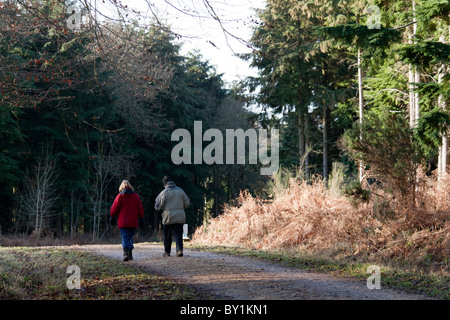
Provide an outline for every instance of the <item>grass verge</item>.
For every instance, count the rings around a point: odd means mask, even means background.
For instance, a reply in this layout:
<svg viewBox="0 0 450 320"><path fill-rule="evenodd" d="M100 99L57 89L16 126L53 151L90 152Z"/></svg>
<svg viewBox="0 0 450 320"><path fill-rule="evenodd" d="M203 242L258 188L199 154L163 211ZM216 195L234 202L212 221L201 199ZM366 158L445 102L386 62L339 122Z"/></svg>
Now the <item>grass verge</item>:
<svg viewBox="0 0 450 320"><path fill-rule="evenodd" d="M190 287L178 284L163 277L151 274L131 264L123 263L87 252L83 252L67 249L17 247L11 248L1 247L0 252L0 299L15 300L147 300L199 300L207 298ZM74 273L67 270L70 265L77 265L80 269L80 289L68 289L67 282Z"/></svg>
<svg viewBox="0 0 450 320"><path fill-rule="evenodd" d="M394 267L386 266L379 263L364 263L353 261L334 260L316 256L312 256L292 251L269 251L243 248L239 247L211 246L207 245L191 244L188 247L192 249L254 258L291 267L314 271L319 271L329 273L334 275L350 277L366 282L370 275L367 270L370 265L374 264L380 267L381 279L381 288L385 287L403 290L412 293L424 294L433 298L446 300L450 300L450 276L433 273L426 274L419 270L411 270Z"/></svg>

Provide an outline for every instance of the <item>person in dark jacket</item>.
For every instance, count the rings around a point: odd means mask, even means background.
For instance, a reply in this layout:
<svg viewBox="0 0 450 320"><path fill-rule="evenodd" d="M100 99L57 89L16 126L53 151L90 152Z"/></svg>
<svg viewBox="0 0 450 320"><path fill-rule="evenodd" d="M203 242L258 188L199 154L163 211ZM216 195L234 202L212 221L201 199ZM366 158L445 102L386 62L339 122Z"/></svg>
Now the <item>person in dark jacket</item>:
<svg viewBox="0 0 450 320"><path fill-rule="evenodd" d="M143 216L144 212L141 200L131 185L128 180L123 180L119 188L119 192L111 208L110 215L110 222L113 226L117 225L120 231L122 237L123 257L123 261L133 260L132 251L134 249L133 242L133 238L137 227L143 227L144 221Z"/></svg>
<svg viewBox="0 0 450 320"><path fill-rule="evenodd" d="M163 178L163 183L165 188L157 197L155 201L155 209L158 211L162 211L162 221L164 233L164 249L165 251L164 256L170 256L172 241L172 234L175 238L176 248L176 257L183 257L183 226L186 218L184 210L189 206L190 200L184 190L176 186L176 185L168 175Z"/></svg>

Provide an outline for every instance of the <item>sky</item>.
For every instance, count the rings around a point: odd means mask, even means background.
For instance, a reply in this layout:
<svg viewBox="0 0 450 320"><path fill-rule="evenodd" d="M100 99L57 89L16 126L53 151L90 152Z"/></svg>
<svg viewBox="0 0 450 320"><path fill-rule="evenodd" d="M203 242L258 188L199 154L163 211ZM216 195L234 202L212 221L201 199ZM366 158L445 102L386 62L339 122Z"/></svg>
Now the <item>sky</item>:
<svg viewBox="0 0 450 320"><path fill-rule="evenodd" d="M245 43L225 34L222 27L234 36L249 41L252 32L251 28L256 25L250 21L256 18L254 8L264 8L265 0L209 0L213 11L220 19L221 23L211 18L211 10L203 0L139 0L127 1L123 0L122 3L141 11L144 16L151 17L155 14L161 22L169 25L173 31L183 36L180 40L183 44L182 49L182 54L196 50L217 69L217 73L222 74L225 82L230 84L234 81L240 80L250 75L256 75L256 70L251 69L247 63L234 55L236 53L246 53L250 50Z"/></svg>

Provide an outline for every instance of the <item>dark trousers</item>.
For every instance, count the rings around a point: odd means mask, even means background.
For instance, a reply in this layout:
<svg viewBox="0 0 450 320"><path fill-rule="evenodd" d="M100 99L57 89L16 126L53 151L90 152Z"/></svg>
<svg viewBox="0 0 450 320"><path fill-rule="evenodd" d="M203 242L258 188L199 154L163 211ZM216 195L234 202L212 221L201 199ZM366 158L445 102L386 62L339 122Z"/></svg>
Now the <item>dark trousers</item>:
<svg viewBox="0 0 450 320"><path fill-rule="evenodd" d="M136 229L134 228L122 228L121 227L120 232L122 236L122 245L124 250L133 250L134 246L133 245L133 237L135 233Z"/></svg>
<svg viewBox="0 0 450 320"><path fill-rule="evenodd" d="M163 225L164 237L164 248L166 253L170 253L171 249L172 241L172 237L176 238L175 239L176 247L176 251L182 251L183 249L183 224L172 224L168 225Z"/></svg>

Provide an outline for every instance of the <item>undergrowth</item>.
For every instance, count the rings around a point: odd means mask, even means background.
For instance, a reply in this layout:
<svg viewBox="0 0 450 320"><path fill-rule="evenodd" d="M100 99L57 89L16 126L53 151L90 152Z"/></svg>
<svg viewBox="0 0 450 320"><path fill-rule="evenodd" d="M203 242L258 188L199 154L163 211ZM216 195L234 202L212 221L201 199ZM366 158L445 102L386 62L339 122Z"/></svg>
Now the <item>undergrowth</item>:
<svg viewBox="0 0 450 320"><path fill-rule="evenodd" d="M381 186L377 182L365 188L370 191L370 198L364 197L355 202L345 196L343 192L327 188L324 182L319 178L308 181L292 177L284 188L278 188L270 201L243 191L236 206L226 206L223 214L197 229L193 236L193 244L200 245L207 244L211 245L232 246L261 250L291 250L337 260L350 258L361 262L368 261L407 266L425 272L433 272L448 275L450 264L450 188L449 181L438 182L432 177L422 176L415 191L415 206L409 206L394 192L387 185ZM338 183L340 190L346 189L345 183Z"/></svg>

